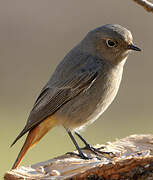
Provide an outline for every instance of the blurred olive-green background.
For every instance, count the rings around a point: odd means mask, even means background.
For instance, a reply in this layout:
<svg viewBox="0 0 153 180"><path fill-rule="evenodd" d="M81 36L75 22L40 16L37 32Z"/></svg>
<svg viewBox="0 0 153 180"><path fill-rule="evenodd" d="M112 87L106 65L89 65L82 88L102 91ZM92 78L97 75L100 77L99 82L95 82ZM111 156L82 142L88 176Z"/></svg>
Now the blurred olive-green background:
<svg viewBox="0 0 153 180"><path fill-rule="evenodd" d="M1 164L0 171L0 176L2 176L6 170L10 169L24 141L24 137L12 148L8 148L12 142L25 125L26 120L36 98L39 94L40 90L50 77L56 66L69 50L77 44L86 34L90 30L107 23L118 23L128 28L132 32L136 45L143 49L142 53L138 52L132 53L129 57L125 67L122 83L117 97L109 109L104 113L102 117L89 127L82 133L91 144L103 143L137 133L144 133L148 134L153 132L153 42L153 15L147 12L141 7L132 1L114 0L116 1L106 0L61 0L28 0L24 1L18 0L0 0L0 95L0 160ZM63 129L58 127L49 132L38 145L26 154L22 164L27 165L43 161L75 149L68 136Z"/></svg>

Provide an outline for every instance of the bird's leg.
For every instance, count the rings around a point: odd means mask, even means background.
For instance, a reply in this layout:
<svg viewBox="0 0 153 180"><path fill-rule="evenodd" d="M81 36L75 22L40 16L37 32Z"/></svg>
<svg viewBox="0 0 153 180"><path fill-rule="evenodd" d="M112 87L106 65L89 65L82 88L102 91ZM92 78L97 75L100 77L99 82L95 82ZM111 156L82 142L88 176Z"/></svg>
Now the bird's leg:
<svg viewBox="0 0 153 180"><path fill-rule="evenodd" d="M79 133L75 131L75 133L81 140L85 145L85 149L89 149L91 151L95 154L98 155L97 150L88 143Z"/></svg>
<svg viewBox="0 0 153 180"><path fill-rule="evenodd" d="M91 159L83 154L84 154L80 148L77 143L76 140L74 138L70 130L68 130L66 129L68 133L68 134L70 137L76 148L78 150L79 155L82 159ZM75 153L70 153L70 154L75 154L76 155ZM78 154L77 155L78 155Z"/></svg>
<svg viewBox="0 0 153 180"><path fill-rule="evenodd" d="M75 131L75 133L82 141L85 145L85 149L88 149L95 154L98 155L98 153L105 154L109 154L109 155L113 153L109 152L105 152L101 151L100 150L93 147L82 137L79 133Z"/></svg>

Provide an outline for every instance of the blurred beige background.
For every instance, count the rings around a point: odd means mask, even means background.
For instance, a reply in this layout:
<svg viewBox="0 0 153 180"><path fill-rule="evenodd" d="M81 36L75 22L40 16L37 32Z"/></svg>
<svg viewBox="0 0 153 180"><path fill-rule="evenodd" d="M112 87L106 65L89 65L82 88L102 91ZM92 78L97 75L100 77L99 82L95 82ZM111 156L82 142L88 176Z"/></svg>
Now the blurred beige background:
<svg viewBox="0 0 153 180"><path fill-rule="evenodd" d="M28 0L24 1L18 0L0 0L0 98L0 143L0 160L1 164L0 171L0 177L11 167L24 141L23 137L11 150L9 147L12 142L25 125L28 114L31 109L33 104L41 89L50 77L56 66L69 50L85 36L88 31L104 24L109 23L117 23L126 27L132 31L136 45L143 49L142 53L137 52L130 55L126 64L122 83L117 97L109 109L105 112L103 116L82 133L91 144L102 143L124 137L131 134L140 133L153 133L153 60L152 56L153 38L153 16L131 0L127 1L119 0L112 1L108 0L74 0ZM74 150L73 144L62 128L55 128L47 134L40 143L27 153L22 164L27 165L46 160L55 156Z"/></svg>

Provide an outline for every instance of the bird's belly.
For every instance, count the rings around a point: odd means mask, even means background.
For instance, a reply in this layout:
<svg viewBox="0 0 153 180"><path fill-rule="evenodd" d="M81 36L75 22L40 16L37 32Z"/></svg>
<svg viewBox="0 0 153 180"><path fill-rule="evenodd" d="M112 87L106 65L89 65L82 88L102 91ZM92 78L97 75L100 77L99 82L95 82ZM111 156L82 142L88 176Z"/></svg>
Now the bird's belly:
<svg viewBox="0 0 153 180"><path fill-rule="evenodd" d="M120 75L114 78L113 79L111 75L105 77L101 77L94 82L92 86L88 89L77 96L71 100L63 106L56 112L56 116L57 116L59 120L59 124L62 124L65 128L74 129L80 129L89 124L90 124L96 120L108 107L114 99L117 93L120 84L121 78L120 72L118 75Z"/></svg>

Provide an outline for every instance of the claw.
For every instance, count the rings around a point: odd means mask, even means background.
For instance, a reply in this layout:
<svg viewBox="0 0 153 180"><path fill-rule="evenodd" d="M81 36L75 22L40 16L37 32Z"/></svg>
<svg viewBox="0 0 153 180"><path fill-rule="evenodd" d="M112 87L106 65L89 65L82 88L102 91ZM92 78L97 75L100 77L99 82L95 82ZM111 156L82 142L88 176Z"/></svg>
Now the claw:
<svg viewBox="0 0 153 180"><path fill-rule="evenodd" d="M72 152L68 152L65 154L74 155L75 155L81 158L81 159L88 160L93 158L88 157L83 154L79 154Z"/></svg>
<svg viewBox="0 0 153 180"><path fill-rule="evenodd" d="M74 155L75 155L81 158L82 159L86 160L90 160L96 158L99 160L100 160L102 159L98 156L94 157L90 157L83 155L85 154L81 155L73 152L68 152L65 154Z"/></svg>
<svg viewBox="0 0 153 180"><path fill-rule="evenodd" d="M115 155L111 152L109 152L98 150L102 148L97 148L97 149L93 147L89 144L87 145L86 145L84 149L87 149L94 153L94 154L99 156L99 154L105 155L103 154L107 155L111 156L111 157Z"/></svg>

